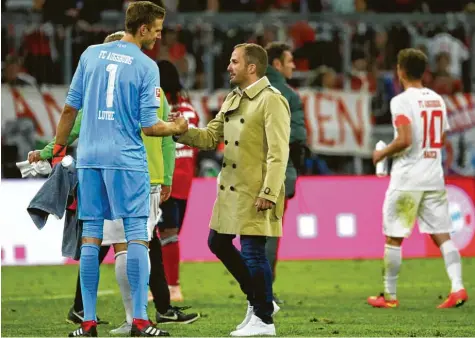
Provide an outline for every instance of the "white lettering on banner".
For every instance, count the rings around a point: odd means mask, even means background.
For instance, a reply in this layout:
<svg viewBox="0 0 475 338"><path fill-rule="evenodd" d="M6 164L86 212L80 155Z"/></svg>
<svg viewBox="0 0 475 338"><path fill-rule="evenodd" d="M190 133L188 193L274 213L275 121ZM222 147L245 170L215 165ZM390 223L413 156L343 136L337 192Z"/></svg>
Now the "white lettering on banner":
<svg viewBox="0 0 475 338"><path fill-rule="evenodd" d="M3 180L1 189L0 202L1 255L1 265L24 265L63 264L66 260L61 253L61 249L63 233L63 220L58 220L53 216L49 217L46 225L42 230L38 230L26 210L27 207L31 200L43 184L45 180Z"/></svg>
<svg viewBox="0 0 475 338"><path fill-rule="evenodd" d="M194 153L193 149L182 149L180 150L176 150L176 158L192 158L194 154ZM178 143L177 144L178 146Z"/></svg>
<svg viewBox="0 0 475 338"><path fill-rule="evenodd" d="M364 93L350 93L338 91L319 92L308 89L299 89L299 93L303 102L308 133L308 143L312 150L319 153L369 156L372 150L371 143L372 126L371 121L370 96ZM62 105L68 91L68 86L53 86L40 92L34 87L24 87L13 90L7 85L2 85L2 125L7 121L19 116L31 117L37 126L38 135L49 140L55 135L55 128L59 120ZM452 129L448 139L452 142L452 154L455 159L450 166L454 172L464 175L475 175L475 94L459 94L444 97L449 113L448 118ZM217 90L210 95L203 91L190 91L190 99L200 118L200 127L205 127L213 110L219 110L229 91L225 90Z"/></svg>

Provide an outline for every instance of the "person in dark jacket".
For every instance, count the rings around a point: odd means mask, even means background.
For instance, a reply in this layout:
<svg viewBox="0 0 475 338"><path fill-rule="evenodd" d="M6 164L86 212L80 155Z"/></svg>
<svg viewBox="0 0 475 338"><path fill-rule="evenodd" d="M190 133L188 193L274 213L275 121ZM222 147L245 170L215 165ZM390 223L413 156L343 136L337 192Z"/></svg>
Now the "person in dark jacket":
<svg viewBox="0 0 475 338"><path fill-rule="evenodd" d="M292 77L295 66L290 46L283 43L274 42L265 47L268 55L268 64L266 75L273 87L277 88L288 101L291 113L290 154L286 172L285 187L286 199L285 208L287 205L287 201L295 196L295 187L298 174L302 166L303 160L303 156L307 139L303 107L302 102L297 92L288 85L286 81ZM273 271L273 280L275 281L275 274L279 241L280 237L269 237L266 244L266 254ZM278 303L283 303L278 299L274 294L274 300Z"/></svg>

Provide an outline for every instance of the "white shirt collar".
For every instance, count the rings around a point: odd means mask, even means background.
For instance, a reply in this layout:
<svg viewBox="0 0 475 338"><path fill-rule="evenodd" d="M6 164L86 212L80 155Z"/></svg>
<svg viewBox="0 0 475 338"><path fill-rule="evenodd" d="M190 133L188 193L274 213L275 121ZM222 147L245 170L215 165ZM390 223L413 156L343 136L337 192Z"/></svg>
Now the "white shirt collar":
<svg viewBox="0 0 475 338"><path fill-rule="evenodd" d="M237 90L238 94L242 96L244 92L245 91L251 88L263 79L265 77L261 77L260 79L246 87L244 90L241 90L238 86Z"/></svg>

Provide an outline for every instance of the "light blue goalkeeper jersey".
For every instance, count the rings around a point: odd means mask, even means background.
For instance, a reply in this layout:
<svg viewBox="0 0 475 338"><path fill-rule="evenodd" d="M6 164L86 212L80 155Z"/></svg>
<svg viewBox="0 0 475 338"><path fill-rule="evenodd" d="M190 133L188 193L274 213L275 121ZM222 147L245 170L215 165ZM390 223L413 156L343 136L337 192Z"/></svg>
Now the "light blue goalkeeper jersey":
<svg viewBox="0 0 475 338"><path fill-rule="evenodd" d="M137 45L122 40L103 44L90 46L82 55L72 81L65 103L79 110L82 106L83 112L81 131L77 152L77 168L91 168L114 169L141 171L148 171L145 148L141 136L141 127L149 127L158 122L157 111L160 105L160 89L159 72L157 64L140 50Z"/></svg>

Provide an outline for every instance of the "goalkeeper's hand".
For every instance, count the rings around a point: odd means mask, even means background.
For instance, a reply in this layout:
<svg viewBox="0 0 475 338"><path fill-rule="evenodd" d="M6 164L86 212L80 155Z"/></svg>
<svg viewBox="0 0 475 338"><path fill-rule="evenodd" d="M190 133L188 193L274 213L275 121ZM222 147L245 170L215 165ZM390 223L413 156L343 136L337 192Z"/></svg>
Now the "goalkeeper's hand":
<svg viewBox="0 0 475 338"><path fill-rule="evenodd" d="M62 160L66 155L67 146L65 145L54 144L53 153L52 163L53 167L57 164L61 162Z"/></svg>

